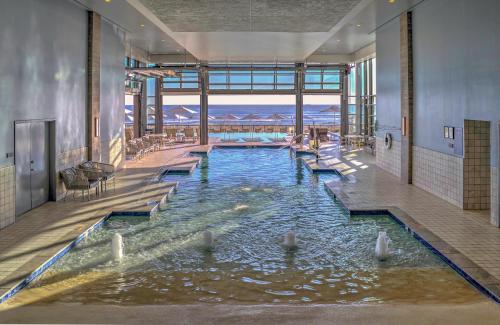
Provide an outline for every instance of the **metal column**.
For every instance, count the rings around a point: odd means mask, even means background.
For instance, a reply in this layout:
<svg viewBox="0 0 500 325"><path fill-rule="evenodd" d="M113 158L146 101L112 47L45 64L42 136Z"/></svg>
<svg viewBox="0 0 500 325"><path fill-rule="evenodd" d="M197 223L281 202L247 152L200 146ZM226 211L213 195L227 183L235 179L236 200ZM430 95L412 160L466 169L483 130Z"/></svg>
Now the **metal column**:
<svg viewBox="0 0 500 325"><path fill-rule="evenodd" d="M348 97L349 91L348 87L349 83L349 78L347 72L348 72L347 65L344 71L342 82L341 106L340 111L340 119L341 117L340 126L340 133L341 137L343 137L348 134Z"/></svg>
<svg viewBox="0 0 500 325"><path fill-rule="evenodd" d="M295 81L296 87L296 116L295 135L303 134L304 130L303 117L303 80L304 66L301 62L296 65L296 83ZM297 143L302 143L304 139L300 138L297 138Z"/></svg>
<svg viewBox="0 0 500 325"><path fill-rule="evenodd" d="M155 79L155 133L160 134L164 133L163 132L163 104L161 91L162 87L161 88L162 78L160 77Z"/></svg>
<svg viewBox="0 0 500 325"><path fill-rule="evenodd" d="M137 138L141 136L141 96L139 95L134 95L133 98L133 138Z"/></svg>
<svg viewBox="0 0 500 325"><path fill-rule="evenodd" d="M145 78L142 83L140 98L140 133L139 137L143 136L146 134L147 126L147 113L148 115L147 108L147 81Z"/></svg>
<svg viewBox="0 0 500 325"><path fill-rule="evenodd" d="M87 45L88 49L87 66L87 142L88 150L87 154L89 160L100 161L100 106L100 73L101 39L101 16L95 12L89 11L88 14L88 34Z"/></svg>
<svg viewBox="0 0 500 325"><path fill-rule="evenodd" d="M201 68L200 71L201 90L200 101L200 145L208 145L208 104L207 85L208 87L207 80L207 72L206 68Z"/></svg>
<svg viewBox="0 0 500 325"><path fill-rule="evenodd" d="M362 94L361 79L362 81L361 64L359 61L357 64L356 62L356 78L355 82L356 86L356 101L355 105L356 109L356 119L355 123L356 127L356 134L361 134L361 125L362 127L361 112L362 107L361 103L363 99Z"/></svg>

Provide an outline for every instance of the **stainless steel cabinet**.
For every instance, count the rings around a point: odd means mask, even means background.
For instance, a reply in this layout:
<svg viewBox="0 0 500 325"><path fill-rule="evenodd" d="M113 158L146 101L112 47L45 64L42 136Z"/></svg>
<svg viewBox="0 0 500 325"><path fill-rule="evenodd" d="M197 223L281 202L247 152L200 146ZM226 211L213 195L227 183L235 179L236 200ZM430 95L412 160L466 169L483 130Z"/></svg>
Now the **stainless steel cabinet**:
<svg viewBox="0 0 500 325"><path fill-rule="evenodd" d="M16 123L15 128L15 155L16 177L16 217L48 201L49 195L49 130L46 122L28 122L26 123Z"/></svg>

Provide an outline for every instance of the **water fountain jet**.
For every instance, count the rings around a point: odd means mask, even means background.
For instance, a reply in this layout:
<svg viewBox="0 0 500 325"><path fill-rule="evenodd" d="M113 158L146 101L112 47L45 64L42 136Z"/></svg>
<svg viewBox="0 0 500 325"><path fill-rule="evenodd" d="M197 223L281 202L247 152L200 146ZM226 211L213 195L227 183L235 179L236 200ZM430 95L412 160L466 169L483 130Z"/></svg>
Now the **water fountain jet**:
<svg viewBox="0 0 500 325"><path fill-rule="evenodd" d="M212 232L207 230L203 232L203 245L208 249L210 249L214 247L215 240L214 240Z"/></svg>
<svg viewBox="0 0 500 325"><path fill-rule="evenodd" d="M123 239L121 234L117 233L115 233L112 239L112 255L114 260L118 261L122 259L123 257Z"/></svg>
<svg viewBox="0 0 500 325"><path fill-rule="evenodd" d="M391 242L390 238L387 235L385 231L380 231L376 242L375 253L376 257L381 261L385 260L389 257L390 253L389 245Z"/></svg>
<svg viewBox="0 0 500 325"><path fill-rule="evenodd" d="M296 235L294 231L290 231L285 235L283 245L289 249L297 247L297 240Z"/></svg>

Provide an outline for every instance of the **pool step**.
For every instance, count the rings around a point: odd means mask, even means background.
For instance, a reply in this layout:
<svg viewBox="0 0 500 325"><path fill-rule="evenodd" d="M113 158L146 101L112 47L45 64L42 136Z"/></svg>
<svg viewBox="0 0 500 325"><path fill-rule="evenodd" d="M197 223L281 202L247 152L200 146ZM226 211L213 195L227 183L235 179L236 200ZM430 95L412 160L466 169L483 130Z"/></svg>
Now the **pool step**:
<svg viewBox="0 0 500 325"><path fill-rule="evenodd" d="M202 159L201 157L193 156L177 158L175 160L167 164L163 168L163 175L170 174L184 174L188 175L192 173L200 163Z"/></svg>

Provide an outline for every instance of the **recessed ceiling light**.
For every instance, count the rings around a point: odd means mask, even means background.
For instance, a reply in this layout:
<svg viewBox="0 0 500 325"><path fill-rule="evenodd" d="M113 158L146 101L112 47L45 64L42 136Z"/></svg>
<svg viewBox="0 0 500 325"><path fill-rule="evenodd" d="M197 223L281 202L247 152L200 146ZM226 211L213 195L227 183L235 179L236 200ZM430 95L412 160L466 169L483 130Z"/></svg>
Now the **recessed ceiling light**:
<svg viewBox="0 0 500 325"><path fill-rule="evenodd" d="M361 24L358 24L355 26L360 27L361 27Z"/></svg>
<svg viewBox="0 0 500 325"><path fill-rule="evenodd" d="M164 38L163 40L162 38L161 42L165 42Z"/></svg>
<svg viewBox="0 0 500 325"><path fill-rule="evenodd" d="M335 41L339 42L342 40L338 39Z"/></svg>
<svg viewBox="0 0 500 325"><path fill-rule="evenodd" d="M110 0L104 0L106 3L110 3L112 1Z"/></svg>
<svg viewBox="0 0 500 325"><path fill-rule="evenodd" d="M140 24L140 27L145 27L145 25L144 24Z"/></svg>
<svg viewBox="0 0 500 325"><path fill-rule="evenodd" d="M397 1L395 0L387 0L388 3L393 4Z"/></svg>

